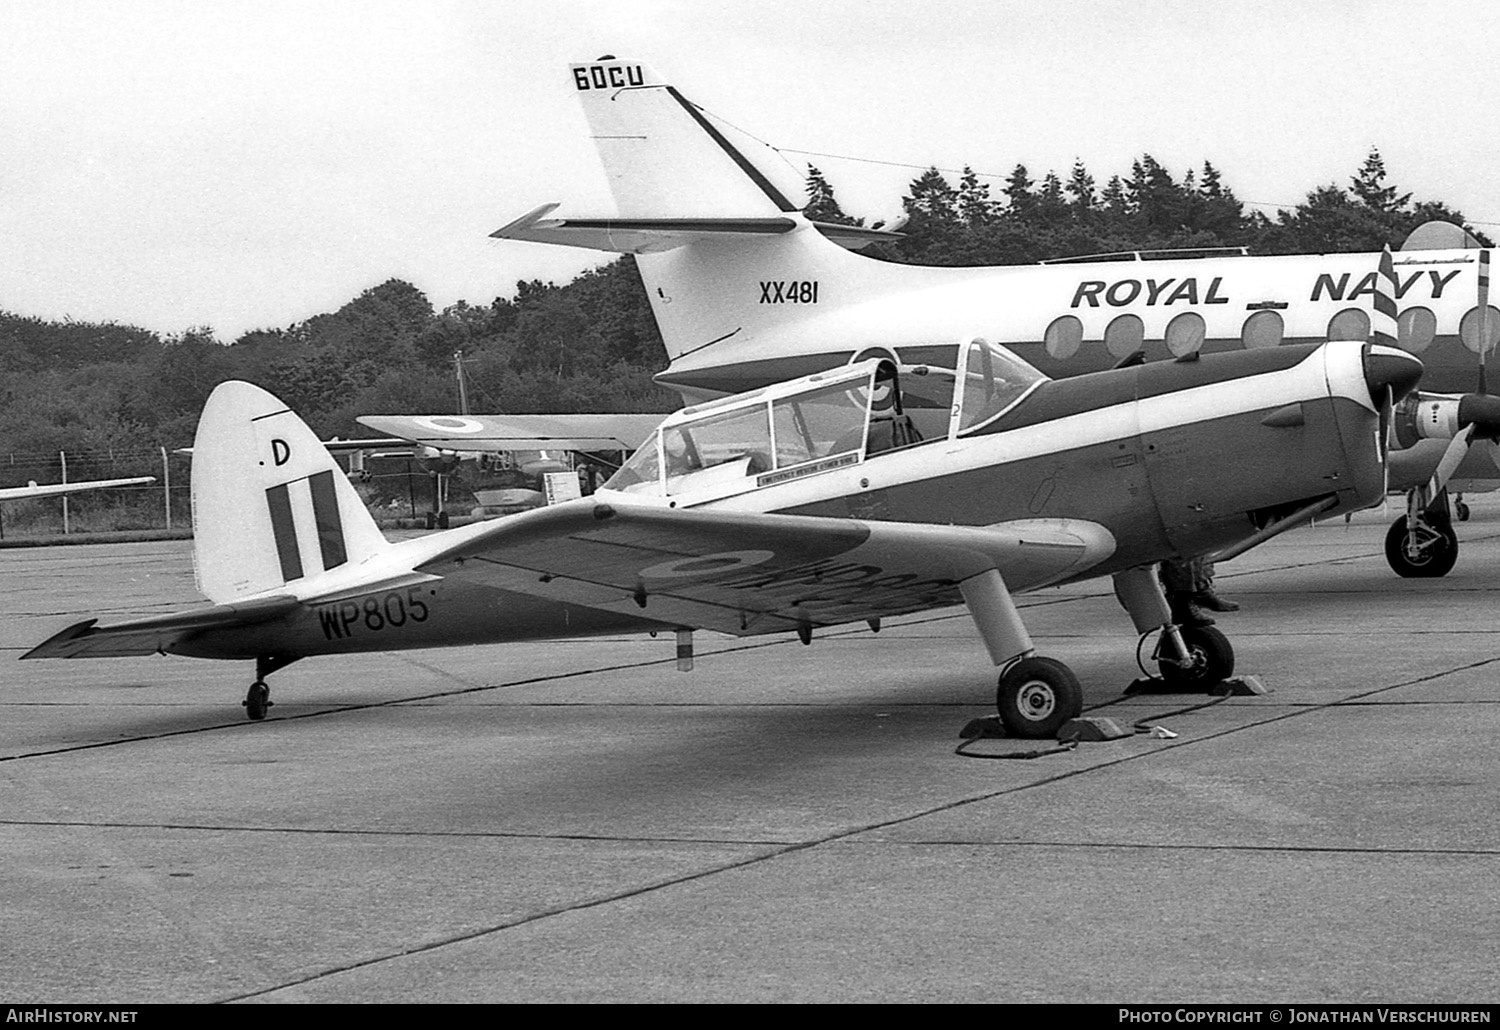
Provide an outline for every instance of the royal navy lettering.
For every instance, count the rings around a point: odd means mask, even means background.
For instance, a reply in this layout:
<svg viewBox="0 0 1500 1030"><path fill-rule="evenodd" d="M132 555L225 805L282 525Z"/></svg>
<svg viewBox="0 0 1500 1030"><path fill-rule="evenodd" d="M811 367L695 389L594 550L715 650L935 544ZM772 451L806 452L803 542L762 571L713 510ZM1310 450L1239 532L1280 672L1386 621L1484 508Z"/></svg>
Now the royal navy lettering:
<svg viewBox="0 0 1500 1030"><path fill-rule="evenodd" d="M1145 294L1145 306L1168 306L1181 302L1193 305L1202 304L1228 304L1230 299L1221 295L1222 277L1215 277L1209 281L1206 291L1201 290L1197 277L1190 277L1179 280L1174 277L1161 280L1153 279L1124 279L1113 282L1099 281L1083 281L1078 284L1070 306L1075 309L1084 305L1094 308L1101 307L1101 300L1111 307L1127 307Z"/></svg>

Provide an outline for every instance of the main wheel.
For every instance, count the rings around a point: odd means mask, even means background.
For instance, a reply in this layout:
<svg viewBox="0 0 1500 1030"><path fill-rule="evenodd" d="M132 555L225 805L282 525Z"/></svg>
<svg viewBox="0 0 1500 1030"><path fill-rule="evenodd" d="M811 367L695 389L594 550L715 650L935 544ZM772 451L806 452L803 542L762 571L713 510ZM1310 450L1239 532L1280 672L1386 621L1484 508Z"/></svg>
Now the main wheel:
<svg viewBox="0 0 1500 1030"><path fill-rule="evenodd" d="M1462 500L1456 500L1454 503L1455 514L1460 521L1468 521L1471 515L1471 510L1467 503Z"/></svg>
<svg viewBox="0 0 1500 1030"><path fill-rule="evenodd" d="M1222 632L1211 626L1182 626L1178 629L1191 659L1187 664L1165 654L1158 658L1158 669L1163 680L1169 687L1187 692L1205 690L1232 675L1235 662L1232 646ZM1160 646L1164 653L1170 648L1164 640Z"/></svg>
<svg viewBox="0 0 1500 1030"><path fill-rule="evenodd" d="M1041 738L1055 735L1064 723L1080 714L1082 707L1082 690L1075 676L1066 665L1053 659L1041 657L1030 657L1015 663L1000 677L997 692L997 705L1001 721L1010 735L1025 738Z"/></svg>
<svg viewBox="0 0 1500 1030"><path fill-rule="evenodd" d="M1389 565L1399 575L1406 578L1434 578L1446 575L1456 563L1459 543L1451 525L1420 520L1413 532L1409 533L1404 515L1393 522L1385 537L1385 554Z"/></svg>
<svg viewBox="0 0 1500 1030"><path fill-rule="evenodd" d="M247 717L251 720L258 721L264 719L271 704L269 700L269 687L262 681L257 681L251 685L243 703L246 709Z"/></svg>

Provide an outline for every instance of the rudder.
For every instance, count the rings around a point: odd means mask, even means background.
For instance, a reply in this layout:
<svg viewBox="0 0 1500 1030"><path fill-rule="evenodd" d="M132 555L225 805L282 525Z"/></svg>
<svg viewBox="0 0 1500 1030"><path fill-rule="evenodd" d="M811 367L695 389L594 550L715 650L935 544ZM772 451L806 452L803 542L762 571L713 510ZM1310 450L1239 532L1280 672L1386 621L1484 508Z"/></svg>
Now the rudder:
<svg viewBox="0 0 1500 1030"><path fill-rule="evenodd" d="M225 603L289 587L322 573L360 563L389 546L337 462L309 427L279 399L250 383L232 381L219 384L205 404L194 441L192 487L195 567L199 591L216 603Z"/></svg>

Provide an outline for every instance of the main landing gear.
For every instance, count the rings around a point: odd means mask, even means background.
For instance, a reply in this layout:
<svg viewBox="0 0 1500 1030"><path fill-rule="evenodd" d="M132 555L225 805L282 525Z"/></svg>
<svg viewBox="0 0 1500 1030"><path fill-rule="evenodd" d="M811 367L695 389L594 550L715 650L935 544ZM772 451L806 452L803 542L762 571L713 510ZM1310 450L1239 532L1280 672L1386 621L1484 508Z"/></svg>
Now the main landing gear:
<svg viewBox="0 0 1500 1030"><path fill-rule="evenodd" d="M293 662L297 658L272 655L263 655L256 658L256 680L250 687L242 704L246 711L247 718L253 721L259 721L265 719L269 708L275 703L270 700L270 690L264 679L273 672Z"/></svg>
<svg viewBox="0 0 1500 1030"><path fill-rule="evenodd" d="M1081 714L1083 706L1082 688L1070 668L1055 659L1038 656L999 571L992 570L959 584L970 613L994 662L1002 667L997 690L997 706L1001 723L1010 736L1029 738L1054 737L1065 723ZM1234 673L1234 653L1225 635L1211 626L1177 626L1153 568L1129 569L1114 576L1115 591L1142 636L1161 632L1154 656L1166 687L1180 691L1206 690Z"/></svg>
<svg viewBox="0 0 1500 1030"><path fill-rule="evenodd" d="M1456 563L1458 548L1457 536L1453 529L1448 492L1445 488L1427 501L1425 486L1409 491L1407 513L1393 522L1385 537L1385 553L1389 566L1399 575L1406 578L1436 578L1446 575ZM1467 514L1467 506L1460 501L1456 506L1461 519Z"/></svg>

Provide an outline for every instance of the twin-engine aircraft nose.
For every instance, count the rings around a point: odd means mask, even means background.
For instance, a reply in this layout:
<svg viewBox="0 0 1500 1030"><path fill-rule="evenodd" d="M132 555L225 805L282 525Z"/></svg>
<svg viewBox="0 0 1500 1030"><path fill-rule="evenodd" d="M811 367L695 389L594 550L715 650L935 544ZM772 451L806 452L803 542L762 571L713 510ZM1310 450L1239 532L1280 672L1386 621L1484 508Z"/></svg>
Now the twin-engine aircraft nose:
<svg viewBox="0 0 1500 1030"><path fill-rule="evenodd" d="M1391 403L1398 402L1416 388L1424 369L1421 361L1408 352L1385 346L1371 344L1366 347L1363 355L1364 375L1369 388L1372 401L1378 407L1387 402L1387 390Z"/></svg>

